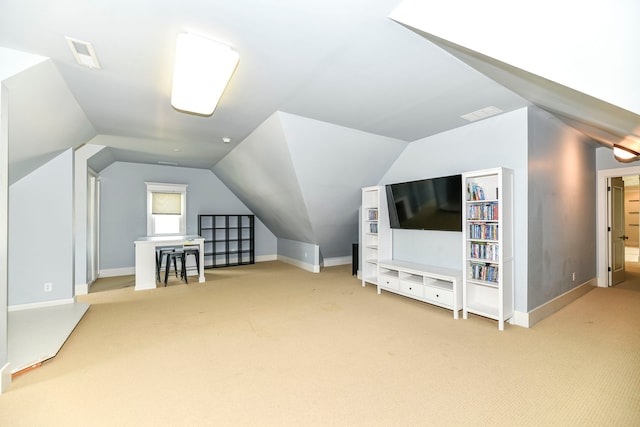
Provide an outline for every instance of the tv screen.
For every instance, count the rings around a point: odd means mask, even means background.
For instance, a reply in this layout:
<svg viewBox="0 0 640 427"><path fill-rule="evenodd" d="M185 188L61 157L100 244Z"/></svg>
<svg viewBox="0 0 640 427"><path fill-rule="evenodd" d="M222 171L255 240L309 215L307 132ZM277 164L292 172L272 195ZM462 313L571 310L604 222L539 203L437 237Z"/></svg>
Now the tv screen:
<svg viewBox="0 0 640 427"><path fill-rule="evenodd" d="M454 176L441 177L387 185L386 189L389 214L391 228L404 229L462 231L462 175L452 175Z"/></svg>

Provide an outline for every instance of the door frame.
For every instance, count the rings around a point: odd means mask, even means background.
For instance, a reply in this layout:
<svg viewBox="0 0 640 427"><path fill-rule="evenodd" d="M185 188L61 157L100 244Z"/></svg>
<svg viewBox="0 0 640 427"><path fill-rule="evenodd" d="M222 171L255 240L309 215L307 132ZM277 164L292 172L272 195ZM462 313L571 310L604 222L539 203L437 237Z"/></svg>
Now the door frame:
<svg viewBox="0 0 640 427"><path fill-rule="evenodd" d="M97 177L97 173L90 168L87 168L87 204L87 263L88 285L92 284L98 278L99 268L99 181Z"/></svg>
<svg viewBox="0 0 640 427"><path fill-rule="evenodd" d="M608 207L608 198L607 189L609 178L621 176L634 175L640 175L640 166L634 166L612 169L599 170L597 173L597 188L596 192L597 208L596 217L597 215L597 230L596 234L597 256L597 285L600 287L606 287L610 286L609 280L608 263L609 238L607 229Z"/></svg>

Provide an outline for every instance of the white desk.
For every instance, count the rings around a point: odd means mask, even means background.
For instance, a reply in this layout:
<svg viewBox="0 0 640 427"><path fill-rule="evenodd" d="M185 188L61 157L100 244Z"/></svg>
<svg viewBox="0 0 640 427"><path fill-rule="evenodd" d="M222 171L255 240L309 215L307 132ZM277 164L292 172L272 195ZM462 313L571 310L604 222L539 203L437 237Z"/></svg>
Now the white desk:
<svg viewBox="0 0 640 427"><path fill-rule="evenodd" d="M184 236L149 236L141 237L134 241L135 249L135 290L156 289L156 276L155 251L157 246L175 246L187 244L199 244L199 282L205 282L204 269L204 238L197 235L188 235Z"/></svg>

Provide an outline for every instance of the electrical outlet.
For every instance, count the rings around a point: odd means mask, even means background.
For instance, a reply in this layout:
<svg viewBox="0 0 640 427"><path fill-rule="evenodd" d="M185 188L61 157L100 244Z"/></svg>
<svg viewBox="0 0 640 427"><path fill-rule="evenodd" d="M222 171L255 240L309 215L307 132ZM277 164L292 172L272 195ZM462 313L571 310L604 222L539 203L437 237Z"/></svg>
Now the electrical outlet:
<svg viewBox="0 0 640 427"><path fill-rule="evenodd" d="M572 281L575 281L576 279L576 274L574 271L572 274Z"/></svg>
<svg viewBox="0 0 640 427"><path fill-rule="evenodd" d="M53 288L53 286L52 282L45 282L44 285L44 292L52 292Z"/></svg>

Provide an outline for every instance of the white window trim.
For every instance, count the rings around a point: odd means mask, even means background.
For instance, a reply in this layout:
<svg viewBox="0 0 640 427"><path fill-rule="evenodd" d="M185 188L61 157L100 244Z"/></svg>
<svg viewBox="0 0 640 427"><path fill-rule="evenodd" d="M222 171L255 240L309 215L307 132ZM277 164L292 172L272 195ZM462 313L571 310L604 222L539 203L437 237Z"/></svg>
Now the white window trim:
<svg viewBox="0 0 640 427"><path fill-rule="evenodd" d="M171 193L178 193L182 194L182 204L181 208L182 214L180 220L180 231L174 235L186 235L186 200L187 184L155 183L157 182L145 182L147 191L147 236L155 236L154 224L152 212L152 193L156 192ZM169 234L161 234L165 236Z"/></svg>

